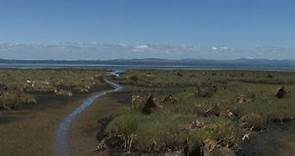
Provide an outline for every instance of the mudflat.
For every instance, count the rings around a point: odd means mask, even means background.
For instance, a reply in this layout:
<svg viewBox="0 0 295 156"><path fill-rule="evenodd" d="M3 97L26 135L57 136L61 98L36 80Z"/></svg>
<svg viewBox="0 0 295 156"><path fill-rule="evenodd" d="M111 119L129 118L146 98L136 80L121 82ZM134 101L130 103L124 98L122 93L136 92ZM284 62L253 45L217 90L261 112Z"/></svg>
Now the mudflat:
<svg viewBox="0 0 295 156"><path fill-rule="evenodd" d="M56 130L59 124L65 117L82 103L91 93L109 88L111 88L102 81L104 71L80 70L0 70L0 131L1 135L0 144L0 155L9 155L13 156L26 155L55 155Z"/></svg>

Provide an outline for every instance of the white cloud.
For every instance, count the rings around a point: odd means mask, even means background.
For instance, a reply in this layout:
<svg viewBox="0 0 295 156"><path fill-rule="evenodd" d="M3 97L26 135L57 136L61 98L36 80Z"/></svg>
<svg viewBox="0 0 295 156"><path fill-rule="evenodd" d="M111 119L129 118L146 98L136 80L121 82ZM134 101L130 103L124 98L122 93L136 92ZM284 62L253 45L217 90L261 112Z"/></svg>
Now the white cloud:
<svg viewBox="0 0 295 156"><path fill-rule="evenodd" d="M215 51L219 49L216 47L211 47L211 50Z"/></svg>
<svg viewBox="0 0 295 156"><path fill-rule="evenodd" d="M135 48L138 49L145 49L149 47L148 45L136 45Z"/></svg>

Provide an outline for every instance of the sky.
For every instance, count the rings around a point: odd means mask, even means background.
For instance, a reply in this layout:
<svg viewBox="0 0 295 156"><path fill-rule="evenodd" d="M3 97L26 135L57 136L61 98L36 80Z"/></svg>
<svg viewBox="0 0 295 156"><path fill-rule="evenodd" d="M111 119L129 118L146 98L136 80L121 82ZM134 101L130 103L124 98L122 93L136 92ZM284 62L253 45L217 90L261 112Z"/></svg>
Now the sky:
<svg viewBox="0 0 295 156"><path fill-rule="evenodd" d="M215 59L214 56L206 53L221 51L225 55L216 56L217 60L225 57L236 58L242 57L265 58L295 59L292 54L295 46L295 0L290 0L0 0L0 58L23 58L30 50L30 55L25 56L29 59L42 59L36 55L41 55L43 59L59 59L50 53L60 52L66 58L79 59L79 50L70 48L74 46L87 54L84 59L94 59L128 58L156 57L167 58L187 57ZM94 50L80 43L95 44ZM141 46L141 53L134 55L133 51ZM49 45L63 48L48 50ZM101 46L110 45L106 50ZM19 44L26 44L21 49ZM279 55L279 51L287 51ZM78 56L73 56L72 50ZM269 48L273 52L266 52ZM182 52L182 55L175 55Z"/></svg>

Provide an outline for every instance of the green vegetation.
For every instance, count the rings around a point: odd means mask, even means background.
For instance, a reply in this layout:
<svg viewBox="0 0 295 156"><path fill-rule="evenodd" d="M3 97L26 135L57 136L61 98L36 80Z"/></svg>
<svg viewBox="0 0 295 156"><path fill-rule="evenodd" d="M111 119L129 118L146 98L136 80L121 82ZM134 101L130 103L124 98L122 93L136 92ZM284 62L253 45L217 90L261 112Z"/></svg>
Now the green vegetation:
<svg viewBox="0 0 295 156"><path fill-rule="evenodd" d="M107 126L106 132L110 141L115 138L120 138L122 141L122 150L126 152L137 153L154 153L159 155L175 151L180 151L193 155L201 152L213 155L220 153L224 155L231 155L240 150L240 145L267 127L270 123L283 122L293 120L295 116L295 106L293 102L295 98L293 94L295 91L295 73L279 72L261 72L239 71L162 71L153 70L149 71L129 71L116 80L125 85L133 95L129 104L121 111L116 116ZM145 113L146 107L150 107L150 113ZM278 89L283 86L282 92L278 93ZM282 97L278 98L277 94L282 94ZM152 105L150 100L152 97Z"/></svg>
<svg viewBox="0 0 295 156"><path fill-rule="evenodd" d="M104 84L103 79L105 73L100 71L82 70L0 70L0 110L7 110L20 108L22 106L28 104L33 104L38 103L32 95L33 94L47 93L52 94L59 96L72 96L76 93L87 93L93 91L98 87Z"/></svg>

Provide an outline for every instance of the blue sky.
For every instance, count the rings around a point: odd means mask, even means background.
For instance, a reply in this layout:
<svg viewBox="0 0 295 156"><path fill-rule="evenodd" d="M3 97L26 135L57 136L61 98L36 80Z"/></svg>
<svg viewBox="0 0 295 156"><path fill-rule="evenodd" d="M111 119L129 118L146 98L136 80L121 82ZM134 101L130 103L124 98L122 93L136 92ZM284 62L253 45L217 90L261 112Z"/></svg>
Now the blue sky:
<svg viewBox="0 0 295 156"><path fill-rule="evenodd" d="M209 47L218 46L224 46L236 48L254 48L258 46L266 46L295 47L295 0L0 0L0 42L21 43L58 44L62 42L73 42L122 44L154 44L177 45L188 45Z"/></svg>

